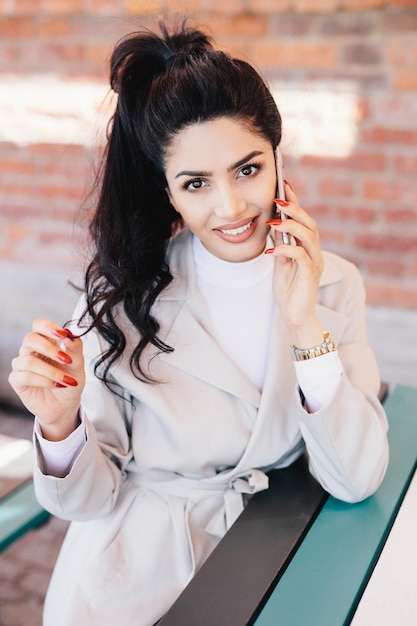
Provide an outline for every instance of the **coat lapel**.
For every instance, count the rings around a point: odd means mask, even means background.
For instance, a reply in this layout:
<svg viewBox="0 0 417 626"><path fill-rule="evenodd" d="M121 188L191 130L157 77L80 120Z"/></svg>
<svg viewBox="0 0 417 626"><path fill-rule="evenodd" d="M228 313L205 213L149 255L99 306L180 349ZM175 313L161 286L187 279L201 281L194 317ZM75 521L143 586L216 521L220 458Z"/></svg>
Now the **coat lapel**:
<svg viewBox="0 0 417 626"><path fill-rule="evenodd" d="M190 233L186 229L177 235L172 242L168 253L170 270L174 277L172 284L162 293L155 310L155 317L161 321L161 338L169 345L175 348L173 352L161 354L159 358L170 366L180 369L192 376L198 378L215 387L240 398L256 407L260 404L261 395L259 391L225 353L211 335L206 305L203 297L197 289Z"/></svg>

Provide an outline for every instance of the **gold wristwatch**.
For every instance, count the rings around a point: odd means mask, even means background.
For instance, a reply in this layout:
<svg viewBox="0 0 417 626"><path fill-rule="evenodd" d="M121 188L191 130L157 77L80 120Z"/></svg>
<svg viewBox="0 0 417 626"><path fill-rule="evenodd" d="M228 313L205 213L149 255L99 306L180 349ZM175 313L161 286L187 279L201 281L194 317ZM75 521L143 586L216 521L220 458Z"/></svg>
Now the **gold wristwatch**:
<svg viewBox="0 0 417 626"><path fill-rule="evenodd" d="M336 347L330 334L328 331L324 331L324 339L323 343L313 347L306 349L300 349L295 346L289 346L294 360L297 361L302 361L311 359L328 353L336 350Z"/></svg>

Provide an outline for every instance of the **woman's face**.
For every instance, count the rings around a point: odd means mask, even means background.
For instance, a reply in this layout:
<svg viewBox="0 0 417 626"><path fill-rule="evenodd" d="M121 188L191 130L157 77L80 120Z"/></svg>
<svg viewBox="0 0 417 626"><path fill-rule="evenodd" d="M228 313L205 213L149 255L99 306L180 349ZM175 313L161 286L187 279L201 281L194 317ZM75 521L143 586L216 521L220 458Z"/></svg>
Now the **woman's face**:
<svg viewBox="0 0 417 626"><path fill-rule="evenodd" d="M273 215L276 190L276 175L274 153L270 143L238 121L225 117L187 127L176 136L169 148L165 161L169 197L172 204L190 230L198 237L209 252L225 261L240 262L254 258L263 251L269 227L266 222Z"/></svg>

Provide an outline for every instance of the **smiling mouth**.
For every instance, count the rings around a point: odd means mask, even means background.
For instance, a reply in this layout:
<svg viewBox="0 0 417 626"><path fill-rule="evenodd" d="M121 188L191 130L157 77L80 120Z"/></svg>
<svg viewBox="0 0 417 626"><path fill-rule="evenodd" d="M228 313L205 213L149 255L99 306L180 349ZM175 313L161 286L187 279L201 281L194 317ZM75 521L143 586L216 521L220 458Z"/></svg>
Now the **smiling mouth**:
<svg viewBox="0 0 417 626"><path fill-rule="evenodd" d="M249 229L252 225L254 220L252 220L243 226L237 228L231 229L219 229L223 234L230 235L237 235L243 233Z"/></svg>

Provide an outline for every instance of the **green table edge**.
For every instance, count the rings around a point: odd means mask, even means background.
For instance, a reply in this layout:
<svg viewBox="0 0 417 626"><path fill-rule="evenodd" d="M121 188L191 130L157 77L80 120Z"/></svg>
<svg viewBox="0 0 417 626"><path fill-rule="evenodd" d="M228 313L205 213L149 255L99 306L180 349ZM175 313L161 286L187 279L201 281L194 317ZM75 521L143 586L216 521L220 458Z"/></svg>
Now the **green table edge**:
<svg viewBox="0 0 417 626"><path fill-rule="evenodd" d="M329 497L323 508L255 622L255 626L345 626L349 624L365 587L381 552L416 468L417 450L417 388L399 385L389 394L385 403L389 424L390 459L386 475L382 484L373 496L358 504L348 504Z"/></svg>
<svg viewBox="0 0 417 626"><path fill-rule="evenodd" d="M30 480L0 501L0 551L4 550L17 539L29 530L38 526L46 520L50 515L37 501L34 490L33 481Z"/></svg>

